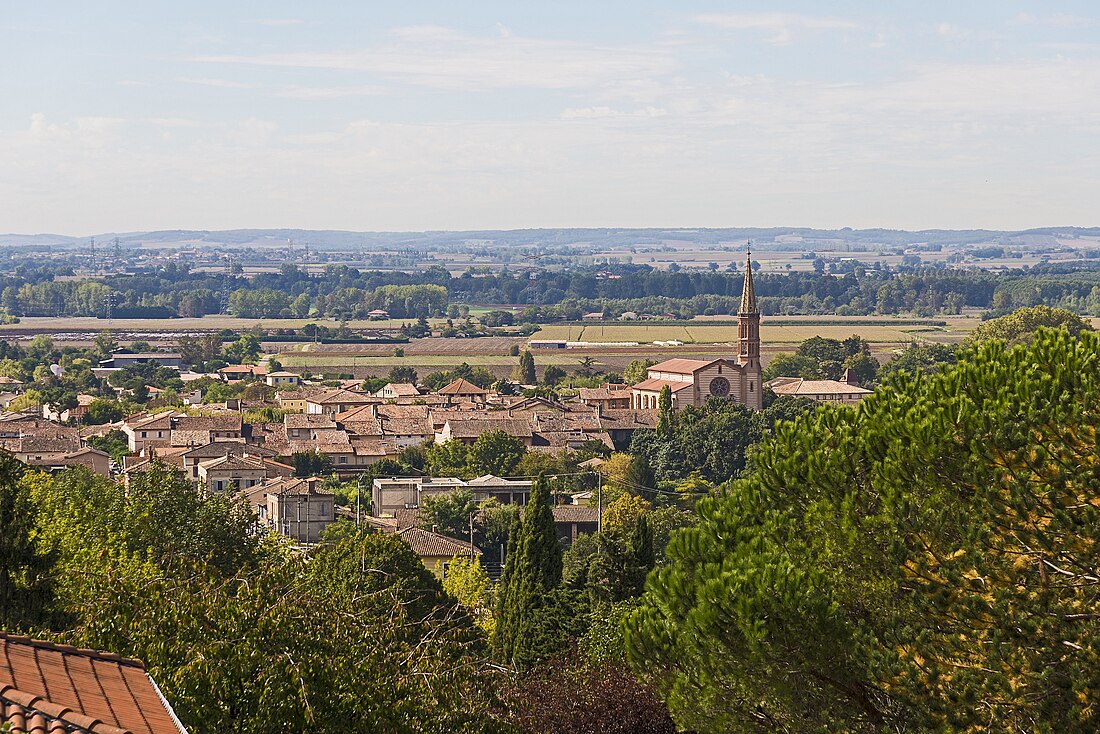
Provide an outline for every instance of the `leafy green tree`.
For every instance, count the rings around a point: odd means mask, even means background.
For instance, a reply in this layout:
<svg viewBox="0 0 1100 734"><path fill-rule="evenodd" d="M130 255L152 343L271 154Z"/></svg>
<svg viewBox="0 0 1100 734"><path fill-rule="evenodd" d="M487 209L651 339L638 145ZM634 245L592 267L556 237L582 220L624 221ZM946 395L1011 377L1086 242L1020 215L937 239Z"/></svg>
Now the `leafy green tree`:
<svg viewBox="0 0 1100 734"><path fill-rule="evenodd" d="M1013 344L1030 340L1039 328L1066 328L1072 336L1091 329L1091 325L1084 319L1071 311L1060 308L1052 308L1046 304L1018 309L1010 314L984 322L974 329L969 336L969 341L978 343L994 339L998 339Z"/></svg>
<svg viewBox="0 0 1100 734"><path fill-rule="evenodd" d="M879 362L869 354L860 352L845 359L842 365L844 370L851 370L857 384L864 387L871 385L876 381L879 368Z"/></svg>
<svg viewBox="0 0 1100 734"><path fill-rule="evenodd" d="M87 439L88 445L107 453L117 462L121 463L122 458L130 454L127 435L120 429L115 429L102 436L92 436Z"/></svg>
<svg viewBox="0 0 1100 734"><path fill-rule="evenodd" d="M420 504L418 523L422 528L435 531L451 537L464 540L468 539L472 520L478 509L478 505L469 489L459 489L446 494L424 497Z"/></svg>
<svg viewBox="0 0 1100 734"><path fill-rule="evenodd" d="M491 608L491 587L488 575L476 558L464 557L455 557L449 563L442 583L444 591L458 600L471 614L482 631L491 636L493 632L494 624Z"/></svg>
<svg viewBox="0 0 1100 734"><path fill-rule="evenodd" d="M52 585L49 578L53 563L52 553L41 547L35 532L37 510L26 488L20 481L26 469L24 465L9 455L0 453L0 629L26 629L46 622L52 613Z"/></svg>
<svg viewBox="0 0 1100 734"><path fill-rule="evenodd" d="M796 355L785 353L779 353L772 357L764 371L763 376L764 381L769 381L777 377L799 377L807 379L824 379L825 373L820 365L814 358L804 355Z"/></svg>
<svg viewBox="0 0 1100 734"><path fill-rule="evenodd" d="M294 467L294 476L302 478L324 475L332 470L332 461L330 457L316 450L295 452L291 457L291 462Z"/></svg>
<svg viewBox="0 0 1100 734"><path fill-rule="evenodd" d="M389 377L390 382L397 383L405 383L416 384L418 377L415 368L407 366L395 366L390 370Z"/></svg>
<svg viewBox="0 0 1100 734"><path fill-rule="evenodd" d="M259 338L253 334L249 333L243 335L236 341L229 344L224 350L225 355L231 362L240 364L247 363L253 363L257 361L261 352L261 344Z"/></svg>
<svg viewBox="0 0 1100 734"><path fill-rule="evenodd" d="M1093 408L1100 397L1100 334L1039 330L1032 341L1008 349L1001 340L987 342L935 376L899 374L855 408L820 410L794 423L780 424L754 455L756 472L697 504L701 523L676 534L668 547L670 563L650 576L642 606L626 624L627 652L639 671L650 670L682 727L708 731L1092 731L1092 711L1098 702L1097 667L1092 651L1100 647L1100 628L1093 622L1100 590L1091 580L1100 546L1100 449L1100 415Z"/></svg>
<svg viewBox="0 0 1100 734"><path fill-rule="evenodd" d="M796 351L796 356L806 358L812 361L822 373L826 379L839 379L841 375L844 361L854 354L849 354L849 346L839 340L814 336L802 342Z"/></svg>
<svg viewBox="0 0 1100 734"><path fill-rule="evenodd" d="M83 419L84 423L91 425L98 425L120 421L125 415L122 405L116 401L103 398L96 398L89 404L88 409Z"/></svg>
<svg viewBox="0 0 1100 734"><path fill-rule="evenodd" d="M623 377L625 383L631 385L637 384L647 378L647 371L650 366L657 364L656 360L648 359L642 359L640 360L632 360L624 370Z"/></svg>
<svg viewBox="0 0 1100 734"><path fill-rule="evenodd" d="M470 471L478 475L489 474L504 477L511 476L527 450L522 441L498 429L481 434L470 447L467 458L467 463Z"/></svg>
<svg viewBox="0 0 1100 734"><path fill-rule="evenodd" d="M107 358L119 346L117 341L111 331L104 330L99 333L94 340L94 344L97 352L101 358Z"/></svg>
<svg viewBox="0 0 1100 734"><path fill-rule="evenodd" d="M544 384L551 387L558 386L568 375L562 367L555 365L548 365L544 370Z"/></svg>
<svg viewBox="0 0 1100 734"><path fill-rule="evenodd" d="M915 375L918 370L926 374L930 374L956 362L957 356L955 347L944 344L932 344L921 346L914 344L898 353L880 367L878 378L881 383L897 372L903 372Z"/></svg>
<svg viewBox="0 0 1100 734"><path fill-rule="evenodd" d="M442 444L428 443L424 450L424 469L434 476L449 476L464 475L468 473L468 463L469 447L461 441L451 440Z"/></svg>
<svg viewBox="0 0 1100 734"><path fill-rule="evenodd" d="M553 651L558 643L553 637L553 630L544 624L548 612L553 612L554 603L550 595L558 586L562 577L562 552L554 523L548 482L542 479L536 482L522 518L512 530L508 545L508 556L499 594L497 621L493 640L494 650L499 660L519 669L526 669Z"/></svg>
<svg viewBox="0 0 1100 734"><path fill-rule="evenodd" d="M502 731L495 718L494 677L480 653L481 636L463 612L403 542L392 536L350 533L334 544L321 546L309 560L284 553L271 554L251 571L218 578L199 567L192 573L166 575L132 555L121 558L97 557L73 581L74 596L95 612L85 616L67 637L74 642L142 658L189 730L255 733L281 731L344 732L351 730L399 732Z"/></svg>

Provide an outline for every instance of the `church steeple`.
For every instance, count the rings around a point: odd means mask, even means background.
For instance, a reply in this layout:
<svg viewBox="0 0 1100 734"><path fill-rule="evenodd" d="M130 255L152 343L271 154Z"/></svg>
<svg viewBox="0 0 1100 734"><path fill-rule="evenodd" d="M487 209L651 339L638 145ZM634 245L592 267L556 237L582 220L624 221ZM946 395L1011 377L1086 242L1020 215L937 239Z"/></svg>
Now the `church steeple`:
<svg viewBox="0 0 1100 734"><path fill-rule="evenodd" d="M743 291L738 315L739 333L739 347L738 362L742 370L742 384L741 401L745 406L757 410L762 409L762 366L760 360L760 322L761 318L755 294L752 271L751 251L746 255Z"/></svg>
<svg viewBox="0 0 1100 734"><path fill-rule="evenodd" d="M752 273L751 252L746 252L744 283L739 312L739 314L753 314L758 312Z"/></svg>

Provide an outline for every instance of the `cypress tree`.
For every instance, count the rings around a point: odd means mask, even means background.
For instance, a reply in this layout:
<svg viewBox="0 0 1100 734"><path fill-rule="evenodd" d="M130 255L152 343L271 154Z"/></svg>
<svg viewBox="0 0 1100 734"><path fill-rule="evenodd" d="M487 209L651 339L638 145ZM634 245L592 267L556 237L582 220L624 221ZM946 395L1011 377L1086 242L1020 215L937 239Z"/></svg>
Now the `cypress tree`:
<svg viewBox="0 0 1100 734"><path fill-rule="evenodd" d="M535 484L521 522L513 526L508 545L508 556L502 582L494 638L494 649L500 660L521 668L528 667L549 652L544 626L540 621L551 592L559 586L562 576L562 553L554 524L548 483L541 477Z"/></svg>
<svg viewBox="0 0 1100 734"><path fill-rule="evenodd" d="M630 543L635 562L644 577L655 565L655 555L653 534L646 514L642 514L638 519L633 530Z"/></svg>
<svg viewBox="0 0 1100 734"><path fill-rule="evenodd" d="M671 428L672 394L671 389L669 385L665 385L661 389L658 400L658 424L657 429L658 433L665 435L669 433Z"/></svg>
<svg viewBox="0 0 1100 734"><path fill-rule="evenodd" d="M529 350L525 350L521 356L520 361L520 367L523 384L532 385L537 384L537 378L535 362L532 354Z"/></svg>

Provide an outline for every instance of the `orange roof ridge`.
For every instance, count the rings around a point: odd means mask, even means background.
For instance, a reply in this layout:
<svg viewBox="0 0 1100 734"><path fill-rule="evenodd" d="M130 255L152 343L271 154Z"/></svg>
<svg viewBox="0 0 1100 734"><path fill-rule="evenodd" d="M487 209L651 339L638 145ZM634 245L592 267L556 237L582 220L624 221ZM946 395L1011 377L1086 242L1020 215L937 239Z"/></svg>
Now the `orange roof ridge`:
<svg viewBox="0 0 1100 734"><path fill-rule="evenodd" d="M5 639L13 643L31 646L41 649L51 650L67 654L74 654L140 668L145 671L145 664L140 659L124 657L112 652L86 648L79 648L71 645L33 638L4 632L0 632L0 639Z"/></svg>

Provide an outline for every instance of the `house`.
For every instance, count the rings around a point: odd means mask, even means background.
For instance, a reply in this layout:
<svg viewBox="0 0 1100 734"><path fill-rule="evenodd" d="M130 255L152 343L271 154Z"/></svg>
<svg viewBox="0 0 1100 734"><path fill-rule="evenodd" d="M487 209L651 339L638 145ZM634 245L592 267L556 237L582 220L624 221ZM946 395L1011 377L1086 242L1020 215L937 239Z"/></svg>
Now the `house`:
<svg viewBox="0 0 1100 734"><path fill-rule="evenodd" d="M300 384L300 375L291 372L283 371L270 373L265 376L265 381L267 385L276 387L283 386L295 386Z"/></svg>
<svg viewBox="0 0 1100 734"><path fill-rule="evenodd" d="M21 396L20 393L9 391L0 392L0 409L7 410L10 405Z"/></svg>
<svg viewBox="0 0 1100 734"><path fill-rule="evenodd" d="M479 558L482 554L481 550L472 544L417 527L410 527L396 532L396 537L405 541L421 560L425 567L441 579L445 577L450 562L456 557Z"/></svg>
<svg viewBox="0 0 1100 734"><path fill-rule="evenodd" d="M73 467L85 467L102 476L110 478L111 474L110 466L111 462L110 457L107 453L92 447L85 447L59 456L55 453L35 453L27 454L20 460L30 466L54 473Z"/></svg>
<svg viewBox="0 0 1100 734"><path fill-rule="evenodd" d="M0 390L7 392L12 392L19 393L24 391L24 383L17 379L6 376L0 376Z"/></svg>
<svg viewBox="0 0 1100 734"><path fill-rule="evenodd" d="M307 397L305 403L305 412L309 414L334 414L346 412L353 408L378 402L378 398L364 393L341 389L332 389L325 392Z"/></svg>
<svg viewBox="0 0 1100 734"><path fill-rule="evenodd" d="M254 487L252 494L262 492L264 496L263 509L260 514L261 523L271 527L278 533L299 543L317 543L324 531L335 519L334 493L323 488L324 480L318 477L304 478L293 478L287 477L268 480Z"/></svg>
<svg viewBox="0 0 1100 734"><path fill-rule="evenodd" d="M262 365L238 364L240 365L229 365L218 370L218 374L226 381L235 381L244 379L261 378L267 375L267 367Z"/></svg>
<svg viewBox="0 0 1100 734"><path fill-rule="evenodd" d="M111 653L73 647L0 632L0 730L29 733L66 732L102 733L142 732L148 734L188 734L142 662Z"/></svg>
<svg viewBox="0 0 1100 734"><path fill-rule="evenodd" d="M100 361L100 368L111 369L117 369L154 362L162 366L178 369L182 368L184 364L181 354L167 352L135 353L113 352L110 358Z"/></svg>
<svg viewBox="0 0 1100 734"><path fill-rule="evenodd" d="M291 441L301 441L316 440L320 433L340 430L332 415L328 414L295 414L285 414L283 421L287 439Z"/></svg>
<svg viewBox="0 0 1100 734"><path fill-rule="evenodd" d="M565 350L568 346L568 342L564 340L530 340L528 343L528 347L532 349L558 349Z"/></svg>
<svg viewBox="0 0 1100 734"><path fill-rule="evenodd" d="M873 391L858 386L850 370L846 370L844 380L807 380L802 378L788 377L781 377L773 379L766 384L777 396L786 395L794 397L807 397L820 402L851 404L855 404Z"/></svg>
<svg viewBox="0 0 1100 734"><path fill-rule="evenodd" d="M308 398L322 394L330 391L330 388L318 387L306 387L295 390L290 390L284 389L276 393L275 402L278 407L286 411L303 413L306 412L307 402Z"/></svg>
<svg viewBox="0 0 1100 734"><path fill-rule="evenodd" d="M386 385L374 394L376 397L388 400L402 398L416 398L422 396L419 390L414 384L408 383L391 383Z"/></svg>
<svg viewBox="0 0 1100 734"><path fill-rule="evenodd" d="M607 409L623 409L630 408L632 403L632 393L631 386L623 384L609 384L596 388L578 388L578 397L582 404L602 410Z"/></svg>
<svg viewBox="0 0 1100 734"><path fill-rule="evenodd" d="M463 378L459 378L436 391L437 394L447 398L449 403L466 401L474 403L484 403L487 401L488 391L470 382Z"/></svg>
<svg viewBox="0 0 1100 734"><path fill-rule="evenodd" d="M532 421L527 418L488 415L477 418L459 418L447 419L435 437L435 443L440 444L455 440L471 445L483 434L492 431L502 431L512 437L520 439L526 447L532 445L534 429Z"/></svg>
<svg viewBox="0 0 1100 734"><path fill-rule="evenodd" d="M84 394L77 394L77 405L71 408L67 408L60 411L45 402L42 406L42 413L43 417L49 420L58 422L79 421L86 415L92 402L96 399L96 396Z"/></svg>
<svg viewBox="0 0 1100 734"><path fill-rule="evenodd" d="M390 315L388 311L381 309L372 309L374 310L368 311L367 316L369 320L384 320L389 319Z"/></svg>
<svg viewBox="0 0 1100 734"><path fill-rule="evenodd" d="M372 481L371 514L376 517L395 517L399 510L418 508L424 497L434 497L451 493L467 485L464 481L456 478L408 477L393 477L391 478L376 478Z"/></svg>
<svg viewBox="0 0 1100 734"><path fill-rule="evenodd" d="M582 319L584 321L603 321L605 317L602 312L591 312L589 313L583 314Z"/></svg>
<svg viewBox="0 0 1100 734"><path fill-rule="evenodd" d="M267 479L281 476L288 477L293 474L293 467L267 459L242 456L227 455L222 457L198 462L198 479L208 492L222 492L232 489L247 489Z"/></svg>
<svg viewBox="0 0 1100 734"><path fill-rule="evenodd" d="M184 414L171 410L152 415L141 413L126 419L121 430L127 435L129 449L133 453L139 453L148 445L170 445L173 418Z"/></svg>
<svg viewBox="0 0 1100 734"><path fill-rule="evenodd" d="M555 525L560 541L567 546L572 544L580 534L593 534L598 531L600 522L599 511L596 507L569 504L571 505L555 505L552 509Z"/></svg>
<svg viewBox="0 0 1100 734"><path fill-rule="evenodd" d="M466 482L466 486L471 492L475 501L482 502L492 499L503 504L511 504L524 505L528 504L533 483L531 480L504 479L493 475L485 475Z"/></svg>
<svg viewBox="0 0 1100 734"><path fill-rule="evenodd" d="M627 321L638 320L638 313L631 311L624 311L620 316L618 320L623 321Z"/></svg>
<svg viewBox="0 0 1100 734"><path fill-rule="evenodd" d="M193 480L199 480L199 463L227 456L241 456L256 459L272 459L277 453L266 447L246 444L244 441L226 441L212 441L206 444L184 450L175 455L176 462L183 469L185 474Z"/></svg>
<svg viewBox="0 0 1100 734"><path fill-rule="evenodd" d="M730 399L753 410L762 410L762 368L760 360L760 314L755 295L750 259L747 255L742 297L738 314L739 332L739 352L736 360L722 358L711 360L671 359L652 366L647 371L647 379L634 385L632 391L632 407L636 409L654 409L658 407L659 397L665 387L670 388L673 410L689 406L701 406L708 398L715 397Z"/></svg>

